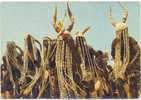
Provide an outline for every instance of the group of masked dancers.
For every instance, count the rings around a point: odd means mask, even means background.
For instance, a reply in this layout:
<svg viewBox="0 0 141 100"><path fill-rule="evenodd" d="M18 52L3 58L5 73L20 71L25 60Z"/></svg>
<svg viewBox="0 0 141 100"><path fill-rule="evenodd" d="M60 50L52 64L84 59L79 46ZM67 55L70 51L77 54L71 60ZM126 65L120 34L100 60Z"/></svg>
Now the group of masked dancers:
<svg viewBox="0 0 141 100"><path fill-rule="evenodd" d="M112 12L110 6L109 16L108 18L115 30L115 37L111 44L111 54L114 64L108 65L109 57L108 53L101 50L97 50L88 44L85 37L85 33L89 31L90 27L86 27L83 31L79 31L75 33L75 38L71 34L74 26L75 18L72 13L70 9L68 2L67 5L67 12L64 17L68 16L70 22L67 22L67 25L64 25L64 19L57 21L57 7L56 5L53 17L53 25L54 29L57 33L56 38L44 37L42 43L40 42L30 34L26 32L24 39L24 49L22 49L13 41L8 41L6 45L6 53L2 58L3 62L1 65L1 98L138 98L141 94L140 71L140 48L136 40L128 34L128 26L127 22L128 12L127 8L119 4L123 9L124 13L123 18L121 22L115 22L112 17Z"/></svg>

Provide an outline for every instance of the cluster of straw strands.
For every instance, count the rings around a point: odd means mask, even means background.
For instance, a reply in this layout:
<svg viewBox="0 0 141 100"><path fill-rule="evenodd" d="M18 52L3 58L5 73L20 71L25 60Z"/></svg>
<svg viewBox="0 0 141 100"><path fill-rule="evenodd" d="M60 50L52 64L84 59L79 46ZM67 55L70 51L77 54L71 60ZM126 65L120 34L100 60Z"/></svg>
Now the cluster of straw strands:
<svg viewBox="0 0 141 100"><path fill-rule="evenodd" d="M29 34L26 35L25 40L25 47L24 51L13 41L7 42L7 49L5 57L4 55L5 60L3 63L3 65L8 72L4 81L5 82L9 80L11 85L12 86L10 92L12 98L71 98L84 98L89 97L100 98L109 93L108 97L112 97L113 93L112 92L112 87L110 81L114 81L110 77L111 73L113 73L114 80L118 80L119 78L123 79L125 78L124 73L128 73L126 76L128 80L128 84L124 90L126 95L122 95L125 93L120 93L121 90L119 88L119 97L134 97L134 93L130 92L133 87L129 85L136 82L138 88L139 84L139 79L138 79L140 75L137 75L139 72L139 59L140 55L139 51L140 49L136 41L132 38L127 36L127 30L124 30L120 40L114 40L112 46L112 55L115 61L114 66L115 66L112 72L104 69L109 67L108 65L98 61L101 53L99 51L95 51L93 48L88 45L84 36L77 36L75 40L71 37L65 40L58 39L52 39L48 37L43 37L43 46L39 41ZM133 56L133 52L137 52L134 58ZM136 72L137 74L133 75L133 72ZM124 52L120 52L123 48ZM131 46L133 48L128 48ZM130 71L132 67L132 72ZM132 81L131 79L135 77ZM2 83L5 84L7 83Z"/></svg>

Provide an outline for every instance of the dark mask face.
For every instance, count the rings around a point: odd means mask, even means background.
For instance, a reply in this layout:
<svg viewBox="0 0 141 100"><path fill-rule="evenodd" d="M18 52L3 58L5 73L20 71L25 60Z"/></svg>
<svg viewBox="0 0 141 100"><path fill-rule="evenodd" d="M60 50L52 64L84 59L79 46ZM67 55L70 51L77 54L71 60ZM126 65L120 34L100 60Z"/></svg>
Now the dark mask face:
<svg viewBox="0 0 141 100"><path fill-rule="evenodd" d="M124 17L122 20L123 24L124 23L126 22L126 18Z"/></svg>

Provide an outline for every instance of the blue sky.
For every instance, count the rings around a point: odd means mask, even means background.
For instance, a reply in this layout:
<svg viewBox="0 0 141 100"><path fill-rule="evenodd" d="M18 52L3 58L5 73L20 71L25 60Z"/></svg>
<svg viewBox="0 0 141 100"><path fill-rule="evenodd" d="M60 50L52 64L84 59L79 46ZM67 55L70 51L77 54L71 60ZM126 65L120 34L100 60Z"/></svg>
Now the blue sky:
<svg viewBox="0 0 141 100"><path fill-rule="evenodd" d="M0 7L1 24L0 23L1 29L0 27L1 47L1 56L4 54L6 42L12 40L14 40L19 46L23 48L24 44L24 35L26 32L30 33L36 38L41 41L44 36L49 36L54 37L56 36L56 32L54 30L52 26L52 17L54 9L55 3L58 5L58 14L59 18L63 17L64 13L64 10L66 10L66 3L64 2L29 2L19 2L21 3L15 2L11 2L13 3L7 2L2 2ZM75 25L73 31L73 33L79 30L83 30L86 27L90 25L91 29L86 35L87 42L95 49L97 50L101 50L108 51L110 54L111 47L111 43L115 35L115 31L111 25L108 21L107 17L109 6L110 4L112 8L112 13L115 20L117 21L121 21L122 15L122 10L118 3L116 2L70 2L70 7L75 17ZM128 21L129 31L129 35L133 37L138 41L139 41L139 31L140 33L139 26L139 3L137 2L123 2L122 4L128 7L129 13Z"/></svg>

